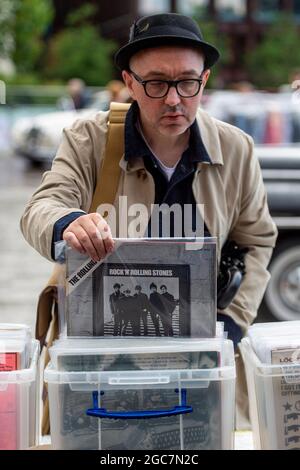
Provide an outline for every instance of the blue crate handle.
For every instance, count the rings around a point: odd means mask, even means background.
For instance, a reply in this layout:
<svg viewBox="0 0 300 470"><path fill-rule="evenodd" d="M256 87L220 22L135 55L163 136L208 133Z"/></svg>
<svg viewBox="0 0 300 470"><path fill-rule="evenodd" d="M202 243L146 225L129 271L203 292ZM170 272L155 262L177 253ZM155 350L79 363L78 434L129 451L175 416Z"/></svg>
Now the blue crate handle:
<svg viewBox="0 0 300 470"><path fill-rule="evenodd" d="M93 391L93 408L87 410L86 413L89 416L100 418L119 419L135 419L156 418L170 416L180 415L190 413L194 410L191 406L186 405L186 389L181 389L181 399L182 405L166 410L152 410L120 412L110 412L103 408L98 408L98 391Z"/></svg>

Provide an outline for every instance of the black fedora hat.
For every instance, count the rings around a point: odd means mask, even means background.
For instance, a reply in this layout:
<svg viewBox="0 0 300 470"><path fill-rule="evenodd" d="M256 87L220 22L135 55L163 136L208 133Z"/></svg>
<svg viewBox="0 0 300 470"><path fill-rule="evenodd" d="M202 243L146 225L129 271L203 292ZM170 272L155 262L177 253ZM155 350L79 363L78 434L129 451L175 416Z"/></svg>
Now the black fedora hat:
<svg viewBox="0 0 300 470"><path fill-rule="evenodd" d="M215 64L220 56L219 51L209 43L205 42L200 29L196 22L187 16L171 13L167 13L143 17L136 21L131 27L130 32L129 42L118 51L115 56L115 62L120 70L128 69L130 59L134 54L143 49L168 45L174 45L189 46L199 48L203 53L205 57L205 68L209 68Z"/></svg>

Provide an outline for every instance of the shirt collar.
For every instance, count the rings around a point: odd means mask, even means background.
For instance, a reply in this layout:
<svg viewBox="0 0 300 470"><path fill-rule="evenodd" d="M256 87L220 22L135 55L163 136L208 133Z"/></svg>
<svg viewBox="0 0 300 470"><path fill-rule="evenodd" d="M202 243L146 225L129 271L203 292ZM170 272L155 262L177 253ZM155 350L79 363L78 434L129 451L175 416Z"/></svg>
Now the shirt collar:
<svg viewBox="0 0 300 470"><path fill-rule="evenodd" d="M127 113L125 123L125 152L124 159L127 161L131 161L136 158L148 156L153 158L152 153L137 129L136 124L138 117L139 110L136 102L134 102ZM188 155L191 162L207 163L211 164L211 160L203 143L197 121L195 120L190 129L190 135L189 148L184 153Z"/></svg>

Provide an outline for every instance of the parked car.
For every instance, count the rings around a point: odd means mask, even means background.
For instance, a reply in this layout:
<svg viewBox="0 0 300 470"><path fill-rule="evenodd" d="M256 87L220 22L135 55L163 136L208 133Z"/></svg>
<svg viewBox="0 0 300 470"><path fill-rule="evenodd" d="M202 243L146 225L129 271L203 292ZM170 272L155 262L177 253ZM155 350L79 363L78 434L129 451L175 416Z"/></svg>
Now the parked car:
<svg viewBox="0 0 300 470"><path fill-rule="evenodd" d="M78 110L64 111L56 111L42 114L32 117L27 117L19 118L14 125L11 132L11 140L14 153L21 155L30 161L35 164L49 163L53 160L60 142L63 128L70 126L78 119L86 119L95 115L96 111L108 109L109 103L109 97L107 92L103 91L97 93L88 108Z"/></svg>
<svg viewBox="0 0 300 470"><path fill-rule="evenodd" d="M208 112L215 117L228 122L239 127L252 136L255 142L256 153L259 158L267 191L270 211L279 230L279 235L269 268L272 275L258 315L258 320L291 320L300 319L300 144L300 116L299 101L292 90L281 93L267 93L255 90L249 86L247 91L240 93L233 91L217 91L206 96L205 106Z"/></svg>
<svg viewBox="0 0 300 470"><path fill-rule="evenodd" d="M270 211L279 231L279 235L269 268L271 278L265 294L261 308L261 312L269 314L270 319L285 320L300 320L300 146L286 146L282 147L256 146L256 152L259 158L267 192Z"/></svg>

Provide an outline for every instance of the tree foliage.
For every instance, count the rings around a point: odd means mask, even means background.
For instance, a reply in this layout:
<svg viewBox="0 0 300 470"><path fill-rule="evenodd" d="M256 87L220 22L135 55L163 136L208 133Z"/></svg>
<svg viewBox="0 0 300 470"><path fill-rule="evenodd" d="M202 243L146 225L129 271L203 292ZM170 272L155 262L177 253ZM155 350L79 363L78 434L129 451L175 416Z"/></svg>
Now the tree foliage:
<svg viewBox="0 0 300 470"><path fill-rule="evenodd" d="M104 85L111 79L112 73L112 64L111 55L115 48L115 43L101 38L94 26L86 24L78 27L70 27L57 34L52 40L50 46L50 57L45 71L46 75L52 78L59 78L67 80L73 77L80 77L89 85L96 85L94 86Z"/></svg>
<svg viewBox="0 0 300 470"><path fill-rule="evenodd" d="M205 41L215 46L219 50L220 54L220 59L218 63L214 66L212 71L213 73L209 80L208 85L209 87L213 87L215 84L220 72L220 70L224 65L228 64L230 56L229 47L229 42L226 36L218 31L217 24L210 20L205 8L200 6L195 8L194 12L193 17L199 25Z"/></svg>
<svg viewBox="0 0 300 470"><path fill-rule="evenodd" d="M13 30L14 46L11 58L15 64L18 72L25 73L30 73L35 70L45 47L43 39L44 34L53 17L53 8L50 0L11 0L15 7L15 16L12 24Z"/></svg>
<svg viewBox="0 0 300 470"><path fill-rule="evenodd" d="M13 28L15 16L16 2L11 0L1 0L0 17L0 57L5 58L10 58L13 52L14 46L14 41Z"/></svg>
<svg viewBox="0 0 300 470"><path fill-rule="evenodd" d="M299 36L299 31L294 19L292 16L284 15L281 14L267 30L265 35L261 42L245 59L245 65L251 80L257 87L264 88L274 88L288 82L289 75L295 67L299 67L300 61Z"/></svg>
<svg viewBox="0 0 300 470"><path fill-rule="evenodd" d="M96 27L91 24L91 20L97 9L93 4L84 4L83 6L74 11L69 14L66 22L68 26L53 37L50 43L49 57L47 63L47 68L45 72L48 77L66 80L76 77L83 79L89 85L99 86L104 85L111 79L113 71L112 68L112 54L116 47L113 41L106 40L101 37Z"/></svg>

